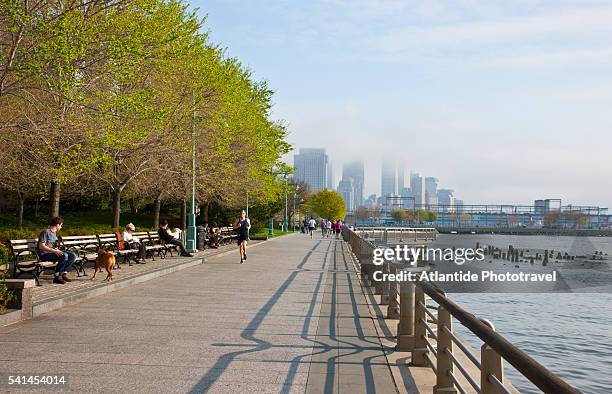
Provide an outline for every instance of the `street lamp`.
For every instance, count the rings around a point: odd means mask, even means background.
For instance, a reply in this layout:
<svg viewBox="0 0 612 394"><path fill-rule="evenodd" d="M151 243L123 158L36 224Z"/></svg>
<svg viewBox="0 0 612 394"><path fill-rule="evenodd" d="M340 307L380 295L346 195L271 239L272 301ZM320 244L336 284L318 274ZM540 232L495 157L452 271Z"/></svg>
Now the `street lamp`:
<svg viewBox="0 0 612 394"><path fill-rule="evenodd" d="M290 172L284 171L273 171L269 170L271 171L263 171L265 172L274 175L282 175L284 176L285 186L285 203L284 222L282 225L282 231L284 232L288 232L288 209L287 186L287 177ZM272 217L270 220L270 228L269 233L272 234Z"/></svg>
<svg viewBox="0 0 612 394"><path fill-rule="evenodd" d="M193 112L192 127L192 182L191 205L190 213L188 219L188 227L186 244L186 248L189 253L197 252L195 218L195 190L196 174L195 131L195 127L196 113L195 108ZM195 105L195 98L194 100L194 107Z"/></svg>
<svg viewBox="0 0 612 394"><path fill-rule="evenodd" d="M283 230L284 232L288 232L288 207L287 188L287 173L284 173L285 185L285 214L283 226Z"/></svg>
<svg viewBox="0 0 612 394"><path fill-rule="evenodd" d="M295 186L293 200L292 222L292 228L293 232L295 232L296 224L296 204L297 192L299 188L299 185L297 184L293 185Z"/></svg>

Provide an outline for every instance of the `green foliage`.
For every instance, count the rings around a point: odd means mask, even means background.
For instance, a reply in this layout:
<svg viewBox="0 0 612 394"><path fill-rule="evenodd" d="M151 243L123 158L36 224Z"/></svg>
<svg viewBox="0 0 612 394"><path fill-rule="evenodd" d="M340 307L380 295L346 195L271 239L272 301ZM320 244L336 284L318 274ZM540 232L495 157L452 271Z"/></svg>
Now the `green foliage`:
<svg viewBox="0 0 612 394"><path fill-rule="evenodd" d="M346 210L344 200L340 194L334 191L331 191L324 189L312 195L311 194L308 204L311 210L323 218L331 220L343 220L346 214Z"/></svg>
<svg viewBox="0 0 612 394"><path fill-rule="evenodd" d="M5 272L0 271L0 313L4 312L8 303L12 300L13 296L12 290L11 292L6 285L5 280L8 276L8 271L3 271Z"/></svg>
<svg viewBox="0 0 612 394"><path fill-rule="evenodd" d="M403 221L404 219L405 213L406 211L399 209L394 209L391 214L391 216L394 220L399 221Z"/></svg>
<svg viewBox="0 0 612 394"><path fill-rule="evenodd" d="M429 216L429 214L427 211L423 210L418 210L418 218L419 222L423 222L428 220Z"/></svg>
<svg viewBox="0 0 612 394"><path fill-rule="evenodd" d="M0 242L0 265L6 264L9 261L10 257L10 251L5 242Z"/></svg>
<svg viewBox="0 0 612 394"><path fill-rule="evenodd" d="M268 172L281 165L280 160L290 149L285 122L271 120L273 92L265 81L256 81L251 71L234 58L228 58L220 47L210 42L204 21L198 19L187 3L179 0L131 0L100 5L87 2L41 2L34 11L23 7L22 1L11 1L0 4L0 23L5 34L0 35L0 121L0 150L14 152L0 176L0 190L8 190L26 198L46 196L51 180L61 185L62 194L88 194L94 189L100 200L114 200L115 215L106 222L118 227L121 198L155 199L177 203L190 196L192 156L196 157L196 198L199 203L214 202L231 209L242 208L247 192L252 205L274 203L284 183ZM4 63L11 53L15 54L13 64Z"/></svg>
<svg viewBox="0 0 612 394"><path fill-rule="evenodd" d="M407 210L395 209L391 214L392 218L399 222L407 221L412 223L417 221L420 222L434 222L437 218L437 213L432 211L423 210L417 209L411 209Z"/></svg>

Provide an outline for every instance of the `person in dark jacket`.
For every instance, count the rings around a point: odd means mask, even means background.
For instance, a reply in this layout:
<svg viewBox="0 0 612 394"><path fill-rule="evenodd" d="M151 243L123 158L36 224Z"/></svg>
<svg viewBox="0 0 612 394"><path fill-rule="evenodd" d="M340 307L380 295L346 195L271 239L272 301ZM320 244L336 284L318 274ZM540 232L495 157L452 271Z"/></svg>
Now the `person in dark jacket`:
<svg viewBox="0 0 612 394"><path fill-rule="evenodd" d="M160 237L166 244L170 244L175 245L179 247L181 256L186 257L193 257L193 255L187 252L183 243L168 232L168 224L169 224L167 220L163 220L160 229L157 231Z"/></svg>

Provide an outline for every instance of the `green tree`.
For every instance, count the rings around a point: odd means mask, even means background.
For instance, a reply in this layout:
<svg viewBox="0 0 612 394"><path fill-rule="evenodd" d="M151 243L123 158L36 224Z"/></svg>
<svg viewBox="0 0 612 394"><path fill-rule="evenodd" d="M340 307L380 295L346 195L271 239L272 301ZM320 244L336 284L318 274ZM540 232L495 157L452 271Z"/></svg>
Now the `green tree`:
<svg viewBox="0 0 612 394"><path fill-rule="evenodd" d="M395 209L391 212L391 216L395 221L399 222L403 221L406 216L406 212L400 209Z"/></svg>
<svg viewBox="0 0 612 394"><path fill-rule="evenodd" d="M340 194L334 191L331 191L324 189L310 196L309 203L310 209L321 217L331 220L341 220L345 218L346 210L344 200Z"/></svg>

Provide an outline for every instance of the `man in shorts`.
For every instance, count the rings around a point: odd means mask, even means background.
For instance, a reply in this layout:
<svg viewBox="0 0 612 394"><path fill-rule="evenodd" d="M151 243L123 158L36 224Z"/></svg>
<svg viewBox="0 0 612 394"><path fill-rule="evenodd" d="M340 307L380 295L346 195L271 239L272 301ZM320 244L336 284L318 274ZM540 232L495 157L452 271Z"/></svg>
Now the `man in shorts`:
<svg viewBox="0 0 612 394"><path fill-rule="evenodd" d="M316 222L312 216L311 217L308 223L308 228L311 239L313 238L313 233L316 227Z"/></svg>
<svg viewBox="0 0 612 394"><path fill-rule="evenodd" d="M237 242L239 247L240 257L240 264L242 264L247 260L246 250L247 242L249 239L250 220L246 217L246 213L243 209L240 213L240 217L236 220L232 228L237 231L238 235Z"/></svg>

